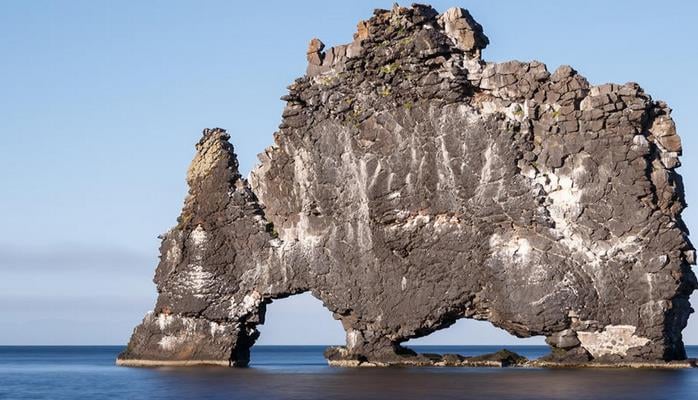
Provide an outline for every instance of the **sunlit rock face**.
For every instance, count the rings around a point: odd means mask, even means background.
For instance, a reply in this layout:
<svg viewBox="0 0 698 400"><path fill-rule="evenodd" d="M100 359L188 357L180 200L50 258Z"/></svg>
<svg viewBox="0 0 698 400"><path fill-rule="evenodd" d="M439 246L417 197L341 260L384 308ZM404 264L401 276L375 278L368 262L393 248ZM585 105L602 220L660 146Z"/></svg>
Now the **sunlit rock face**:
<svg viewBox="0 0 698 400"><path fill-rule="evenodd" d="M160 295L154 310L135 331L120 363L148 365L208 363L245 366L268 302L309 290L341 321L347 333L346 347L328 349L325 356L336 365L424 364L424 360L400 347L400 343L451 325L459 318L483 319L519 337L543 335L554 349L546 361L565 363L599 363L659 362L686 358L681 333L692 310L687 299L697 284L690 267L696 257L680 214L685 205L681 178L676 172L682 147L666 103L653 100L636 84L592 86L571 67L563 66L551 74L541 62L487 63L480 56L489 39L467 11L453 8L440 15L427 5L376 11L370 20L360 22L353 43L328 49L316 38L309 44L307 74L290 85L282 124L248 181L240 177L228 135L222 129L205 130L187 177L191 188L177 226L164 235L155 281Z"/></svg>

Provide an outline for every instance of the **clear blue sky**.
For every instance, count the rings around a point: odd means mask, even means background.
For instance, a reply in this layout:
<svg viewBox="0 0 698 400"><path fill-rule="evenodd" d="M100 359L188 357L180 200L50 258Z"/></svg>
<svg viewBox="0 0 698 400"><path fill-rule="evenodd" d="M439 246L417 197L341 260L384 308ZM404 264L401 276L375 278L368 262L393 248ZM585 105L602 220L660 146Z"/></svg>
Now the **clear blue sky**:
<svg viewBox="0 0 698 400"><path fill-rule="evenodd" d="M329 45L350 42L357 20L369 18L374 8L390 8L391 1L122 1L14 1L0 1L0 217L0 344L123 344L155 299L155 288L151 281L157 261L158 235L174 224L186 192L184 176L202 127L224 127L231 133L243 174L247 174L279 124L285 87L304 72L306 43L316 35ZM698 201L698 138L698 80L695 76L698 63L698 2L688 1L463 1L432 1L439 12L456 5L469 9L491 39L483 57L493 61L539 59L552 71L561 64L571 64L594 83L637 81L656 99L664 99L672 106L685 151L682 167L689 205ZM304 295L272 303L260 343L338 343L344 339L340 326L311 296ZM420 343L483 344L517 342L485 323L463 321L424 340ZM698 315L685 331L687 342L698 344ZM690 228L698 231L698 208L689 207L684 214Z"/></svg>

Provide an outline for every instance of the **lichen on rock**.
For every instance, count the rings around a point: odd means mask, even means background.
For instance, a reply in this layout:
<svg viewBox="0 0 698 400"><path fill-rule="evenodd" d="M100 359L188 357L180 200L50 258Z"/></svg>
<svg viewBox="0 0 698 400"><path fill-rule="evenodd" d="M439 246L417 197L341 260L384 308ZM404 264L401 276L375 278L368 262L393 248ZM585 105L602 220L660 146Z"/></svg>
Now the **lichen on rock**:
<svg viewBox="0 0 698 400"><path fill-rule="evenodd" d="M518 337L543 335L554 350L540 364L650 365L686 358L681 333L692 310L688 298L698 284L690 267L696 256L680 213L685 206L682 178L677 172L682 147L668 105L654 100L635 83L592 86L572 68L564 65L551 74L541 62L485 62L480 54L489 42L481 27L465 9L451 9L440 15L428 5L376 10L372 19L360 22L352 43L327 49L318 38L309 43L307 73L290 85L280 128L248 180L241 178L227 132L220 129L205 130L187 177L190 190L177 226L164 235L155 280L160 294L154 311L138 326L119 362L128 365L217 364L246 366L268 303L307 290L322 301L347 331L346 346L328 349L326 356L334 365L514 365L526 362L506 352L479 359L418 355L399 344L449 326L462 317L486 320Z"/></svg>

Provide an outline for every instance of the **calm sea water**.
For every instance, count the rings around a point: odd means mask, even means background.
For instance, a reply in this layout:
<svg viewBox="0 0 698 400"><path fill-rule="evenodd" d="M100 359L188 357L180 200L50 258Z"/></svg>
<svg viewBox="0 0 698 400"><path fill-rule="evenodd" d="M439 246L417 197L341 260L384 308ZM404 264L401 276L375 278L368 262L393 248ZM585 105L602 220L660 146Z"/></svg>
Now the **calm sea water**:
<svg viewBox="0 0 698 400"><path fill-rule="evenodd" d="M253 348L251 369L203 368L160 368L156 369L116 367L113 361L122 348L118 346L0 347L0 399L300 399L549 399L698 399L698 370L620 370L562 369L558 370L510 368L506 369L442 368L380 368L346 369L328 367L322 355L324 346L261 346ZM498 350L502 346L412 346L417 352L481 354ZM509 346L508 348L530 358L541 356L548 351L545 346ZM698 358L698 346L689 346L689 356Z"/></svg>

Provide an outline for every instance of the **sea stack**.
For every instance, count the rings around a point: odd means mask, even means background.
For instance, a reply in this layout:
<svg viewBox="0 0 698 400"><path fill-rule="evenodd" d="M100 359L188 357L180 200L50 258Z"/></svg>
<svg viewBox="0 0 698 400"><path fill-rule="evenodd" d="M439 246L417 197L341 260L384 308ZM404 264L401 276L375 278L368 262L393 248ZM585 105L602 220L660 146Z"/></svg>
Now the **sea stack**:
<svg viewBox="0 0 698 400"><path fill-rule="evenodd" d="M267 303L306 291L322 301L346 330L346 346L327 349L326 356L332 365L523 365L526 361L509 353L479 358L418 355L400 344L449 326L462 317L484 320L519 337L544 336L553 351L537 365L668 366L686 358L681 332L692 310L688 298L698 284L691 268L696 256L680 214L686 205L681 176L676 172L682 148L668 105L654 100L635 83L592 85L572 68L564 65L551 74L542 62L486 62L481 55L490 40L468 11L456 7L440 14L428 5L416 5L376 11L371 19L360 22L352 43L328 48L318 38L309 42L307 74L291 83L281 124L248 181L240 176L228 134L222 129L205 130L187 176L190 189L177 225L162 236L161 255L155 278L159 295L154 311L146 316L117 362L124 365L247 365Z"/></svg>

